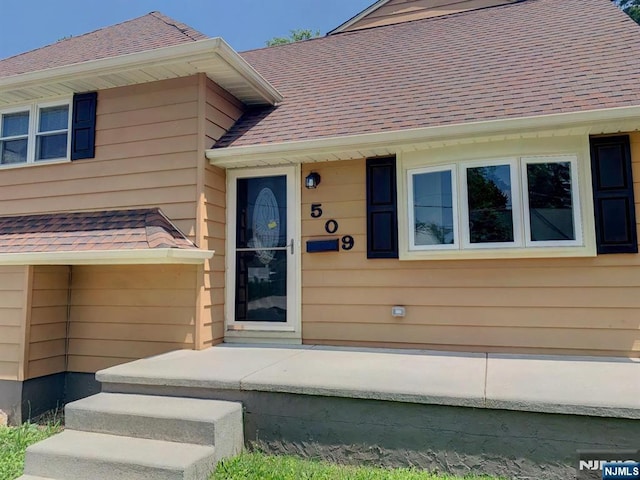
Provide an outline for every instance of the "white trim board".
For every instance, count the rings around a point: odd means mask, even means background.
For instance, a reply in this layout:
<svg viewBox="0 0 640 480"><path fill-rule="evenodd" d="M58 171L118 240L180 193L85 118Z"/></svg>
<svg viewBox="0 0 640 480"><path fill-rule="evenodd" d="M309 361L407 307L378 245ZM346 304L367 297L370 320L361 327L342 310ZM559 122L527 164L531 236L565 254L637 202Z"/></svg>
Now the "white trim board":
<svg viewBox="0 0 640 480"><path fill-rule="evenodd" d="M74 251L40 252L10 253L0 253L0 266L5 265L118 265L141 264L200 264L213 257L215 251L191 249L159 248L155 249L145 249Z"/></svg>

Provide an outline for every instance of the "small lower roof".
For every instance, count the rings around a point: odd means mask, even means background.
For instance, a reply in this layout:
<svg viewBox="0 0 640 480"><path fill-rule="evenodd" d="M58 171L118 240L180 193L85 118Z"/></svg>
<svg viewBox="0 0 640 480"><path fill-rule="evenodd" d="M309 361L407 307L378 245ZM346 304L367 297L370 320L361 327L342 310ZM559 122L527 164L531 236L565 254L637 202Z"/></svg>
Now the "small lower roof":
<svg viewBox="0 0 640 480"><path fill-rule="evenodd" d="M0 264L81 264L104 263L199 263L212 256L213 252L199 249L157 208L56 213L33 215L0 217Z"/></svg>

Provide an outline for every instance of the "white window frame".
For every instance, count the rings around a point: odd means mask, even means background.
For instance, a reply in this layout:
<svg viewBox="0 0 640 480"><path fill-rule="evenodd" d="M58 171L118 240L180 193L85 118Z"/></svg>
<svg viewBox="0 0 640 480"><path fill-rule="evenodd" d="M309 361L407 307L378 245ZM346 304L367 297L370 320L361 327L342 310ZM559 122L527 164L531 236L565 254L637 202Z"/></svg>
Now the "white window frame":
<svg viewBox="0 0 640 480"><path fill-rule="evenodd" d="M444 165L433 167L427 167L407 170L408 206L409 230L409 249L413 251L453 250L460 249L459 229L457 166L454 163L450 165ZM413 179L414 175L451 171L451 176L452 202L454 244L418 245L415 244L415 207L413 202L414 194L414 184Z"/></svg>
<svg viewBox="0 0 640 480"><path fill-rule="evenodd" d="M578 160L575 155L539 156L522 157L520 162L523 190L522 196L523 204L523 216L525 235L525 247L548 247L579 246L583 244L583 232L581 218L581 214L579 192L579 183ZM573 219L575 239L569 240L535 241L531 240L531 231L529 205L529 189L527 171L527 165L532 164L540 164L542 163L569 163L571 176L571 191Z"/></svg>
<svg viewBox="0 0 640 480"><path fill-rule="evenodd" d="M431 251L435 255L450 253L452 255L460 254L464 259L475 252L506 251L522 252L518 256L528 256L527 252L556 250L559 254L562 248L573 247L586 248L582 220L580 178L577 155L566 155L560 154L516 157L496 158L481 160L469 160L425 167L410 168L406 170L406 193L405 202L407 213L408 254L427 254ZM570 163L571 173L572 204L575 240L531 241L531 235L527 170L527 165L534 163ZM470 239L467 176L467 168L498 166L509 165L511 186L514 242L497 242L478 244L471 244ZM449 245L415 245L414 187L413 176L419 174L440 172L451 171L452 177L452 203L454 215L454 243Z"/></svg>
<svg viewBox="0 0 640 480"><path fill-rule="evenodd" d="M72 103L70 98L65 98L54 101L33 103L32 104L22 105L0 110L0 128L1 128L1 117L7 114L29 111L29 122L27 138L27 157L26 162L9 164L0 164L0 169L7 168L13 168L31 165L36 165L60 162L70 160L72 124ZM36 160L36 152L37 138L40 136L47 136L62 133L67 133L67 146L65 156L51 159ZM67 106L68 110L68 120L66 130L60 130L44 132L39 132L40 115L42 109L59 106ZM24 138L24 136L8 137L3 137L0 131L0 140L10 140L20 138Z"/></svg>
<svg viewBox="0 0 640 480"><path fill-rule="evenodd" d="M522 229L522 218L520 197L521 193L518 171L518 165L517 158L500 158L502 159L480 160L465 162L461 164L459 179L460 202L462 206L460 210L461 216L462 248L466 250L469 249L494 249L515 248L523 246ZM467 178L467 169L472 168L498 166L509 165L510 169L511 193L513 228L514 242L471 243L470 238L468 197Z"/></svg>
<svg viewBox="0 0 640 480"><path fill-rule="evenodd" d="M4 164L0 164L0 167L13 167L26 164L30 157L30 151L31 143L30 145L29 135L31 131L32 117L32 110L31 106L23 106L6 109L0 111L0 141L9 141L23 139L26 137L27 141L27 155L26 162L22 163ZM4 132L2 130L3 119L4 115L9 115L17 113L22 113L26 111L29 115L28 130L26 135L10 136L4 136Z"/></svg>

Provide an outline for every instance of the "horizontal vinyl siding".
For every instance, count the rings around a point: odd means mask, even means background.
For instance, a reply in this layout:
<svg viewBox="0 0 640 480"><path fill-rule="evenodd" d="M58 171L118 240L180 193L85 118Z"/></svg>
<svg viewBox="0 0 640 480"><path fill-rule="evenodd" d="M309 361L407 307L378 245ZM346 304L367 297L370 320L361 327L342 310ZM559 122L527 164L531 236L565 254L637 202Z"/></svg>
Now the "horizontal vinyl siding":
<svg viewBox="0 0 640 480"><path fill-rule="evenodd" d="M406 261L366 258L365 161L360 160L303 167L303 177L313 170L320 173L323 182L317 190L302 190L303 272L302 277L303 343L314 344L356 345L473 351L632 356L640 355L640 255L603 255L595 258L445 261ZM356 244L352 250L333 253L306 254L304 247L306 240L353 235ZM633 134L634 179L640 182L640 134ZM339 223L339 231L331 237L324 230L324 223L333 218ZM322 203L323 217L312 220L309 215L311 203ZM391 318L392 305L405 305L406 318Z"/></svg>
<svg viewBox="0 0 640 480"><path fill-rule="evenodd" d="M201 303L202 313L198 348L204 348L222 342L224 336L225 268L226 180L225 170L210 165L208 161L204 170L204 213L202 234L205 248L215 251L214 257L204 264L204 292ZM205 117L205 148L210 148L233 124L242 114L242 104L227 92L211 81L207 79Z"/></svg>
<svg viewBox="0 0 640 480"><path fill-rule="evenodd" d="M513 3L513 0L397 0L392 0L386 4L352 25L344 31L349 31L397 23L417 20L432 17L452 14L469 10L484 8L504 4Z"/></svg>
<svg viewBox="0 0 640 480"><path fill-rule="evenodd" d="M69 280L70 266L33 266L33 273L31 310L29 336L29 352L26 378L33 378L66 371L66 344L67 310L69 290Z"/></svg>
<svg viewBox="0 0 640 480"><path fill-rule="evenodd" d="M72 289L70 315L68 371L94 373L100 369L145 357L179 349L194 348L195 309L196 299L196 265L135 265L131 266L72 266Z"/></svg>
<svg viewBox="0 0 640 480"><path fill-rule="evenodd" d="M221 342L224 336L225 269L226 178L224 170L208 165L205 172L205 212L206 218L203 232L206 248L215 251L214 257L205 263L204 273L205 277L203 304L203 323L201 327L201 349Z"/></svg>
<svg viewBox="0 0 640 480"><path fill-rule="evenodd" d="M196 180L197 150L197 77L186 78L100 91L98 97L95 158L71 162L0 170L0 210L6 215L85 210L149 207L160 207L177 226L187 234L193 235L195 230Z"/></svg>
<svg viewBox="0 0 640 480"><path fill-rule="evenodd" d="M24 291L28 267L0 267L0 380L22 380L20 371L24 352L24 342L26 315L26 295Z"/></svg>

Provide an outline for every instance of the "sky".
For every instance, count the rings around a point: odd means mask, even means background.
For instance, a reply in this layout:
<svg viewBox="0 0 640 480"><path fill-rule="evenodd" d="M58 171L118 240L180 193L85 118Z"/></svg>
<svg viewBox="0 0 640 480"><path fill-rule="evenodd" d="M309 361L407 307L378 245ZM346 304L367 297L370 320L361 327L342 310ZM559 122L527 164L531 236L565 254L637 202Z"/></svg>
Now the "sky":
<svg viewBox="0 0 640 480"><path fill-rule="evenodd" d="M48 45L71 35L76 36L131 19L157 10L212 37L221 36L238 52L263 47L266 40L278 36L287 36L292 29L309 29L324 34L331 30L372 4L375 0L55 0L0 0L0 16L2 23L0 30L0 59Z"/></svg>

